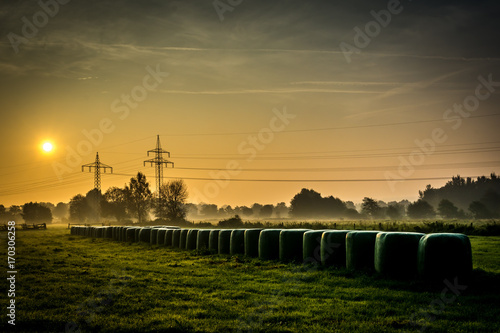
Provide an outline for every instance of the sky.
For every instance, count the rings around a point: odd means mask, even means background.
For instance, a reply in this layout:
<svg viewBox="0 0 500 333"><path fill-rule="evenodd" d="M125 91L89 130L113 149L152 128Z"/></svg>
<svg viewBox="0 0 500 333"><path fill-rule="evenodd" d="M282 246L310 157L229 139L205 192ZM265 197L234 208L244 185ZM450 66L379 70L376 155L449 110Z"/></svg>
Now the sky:
<svg viewBox="0 0 500 333"><path fill-rule="evenodd" d="M113 186L123 187L139 171L144 173L155 191L154 168L146 163L148 150L155 149L157 134L173 165L164 170L164 181L181 178L188 184L189 202L238 205L287 203L303 188L311 188L325 195L360 203L365 196L386 201L415 200L428 183L438 188L454 175L475 177L500 172L500 114L498 107L500 100L500 5L494 1L261 1L229 0L211 1L102 1L65 0L19 1L7 0L0 3L0 101L1 125L0 204L7 206L29 202L68 202L72 196L93 189L93 175L80 166L94 162L98 152L101 162L114 168L102 174L102 192ZM48 154L40 148L48 140L55 148Z"/></svg>

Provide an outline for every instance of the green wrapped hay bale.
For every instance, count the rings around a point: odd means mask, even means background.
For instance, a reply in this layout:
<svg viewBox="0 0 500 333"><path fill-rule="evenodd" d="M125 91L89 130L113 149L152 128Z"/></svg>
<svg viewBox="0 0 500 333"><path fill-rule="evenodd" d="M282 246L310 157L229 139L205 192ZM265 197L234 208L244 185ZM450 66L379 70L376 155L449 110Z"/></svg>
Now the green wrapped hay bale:
<svg viewBox="0 0 500 333"><path fill-rule="evenodd" d="M324 230L313 230L303 233L303 262L307 264L307 263L314 264L319 264L321 261L321 240Z"/></svg>
<svg viewBox="0 0 500 333"><path fill-rule="evenodd" d="M244 243L245 247L244 254L249 257L258 257L259 253L259 239L262 229L246 229L244 235Z"/></svg>
<svg viewBox="0 0 500 333"><path fill-rule="evenodd" d="M126 240L126 231L128 227L124 227L126 226L122 227L121 226L120 233L120 240L123 242L127 241Z"/></svg>
<svg viewBox="0 0 500 333"><path fill-rule="evenodd" d="M230 239L230 253L231 255L235 255L244 254L245 251L244 240L245 229L236 229L232 231Z"/></svg>
<svg viewBox="0 0 500 333"><path fill-rule="evenodd" d="M107 227L103 227L105 228L104 231L104 238L108 238L111 239L112 237L112 227L108 226Z"/></svg>
<svg viewBox="0 0 500 333"><path fill-rule="evenodd" d="M174 229L172 235L172 242L171 246L175 248L179 248L180 247L180 243L181 233L182 229Z"/></svg>
<svg viewBox="0 0 500 333"><path fill-rule="evenodd" d="M425 235L421 233L401 232L381 232L376 236L374 260L375 270L379 273L391 278L411 278L417 276L417 256L420 239Z"/></svg>
<svg viewBox="0 0 500 333"><path fill-rule="evenodd" d="M347 234L346 239L346 267L350 270L359 270L374 271L374 258L376 237L379 231L352 231Z"/></svg>
<svg viewBox="0 0 500 333"><path fill-rule="evenodd" d="M466 281L470 278L472 271L472 256L470 240L466 235L461 234L441 233L429 234L421 238L419 243L417 261L418 275L427 280L442 282L445 278L453 282L456 277L459 282Z"/></svg>
<svg viewBox="0 0 500 333"><path fill-rule="evenodd" d="M142 227L144 228L140 228L139 235L139 241L142 242L146 243L150 243L151 237L151 228L150 228Z"/></svg>
<svg viewBox="0 0 500 333"><path fill-rule="evenodd" d="M212 230L206 229L208 230L199 230L198 232L196 245L196 249L199 250L207 250L209 247L209 239L211 231Z"/></svg>
<svg viewBox="0 0 500 333"><path fill-rule="evenodd" d="M168 247L172 247L173 245L172 241L173 233L175 229L166 229L165 235L164 238L164 245Z"/></svg>
<svg viewBox="0 0 500 333"><path fill-rule="evenodd" d="M321 264L327 267L333 266L334 267L342 268L346 267L346 235L351 231L345 230L330 230L324 232L322 236L321 243Z"/></svg>
<svg viewBox="0 0 500 333"><path fill-rule="evenodd" d="M189 231L189 229L179 229L181 230L179 242L179 248L182 249L186 249L187 235Z"/></svg>
<svg viewBox="0 0 500 333"><path fill-rule="evenodd" d="M280 234L283 229L265 229L260 232L258 245L259 247L258 251L259 259L264 260L279 260L280 238Z"/></svg>
<svg viewBox="0 0 500 333"><path fill-rule="evenodd" d="M152 245L156 245L157 243L157 237L159 228L152 228L151 231L150 244Z"/></svg>
<svg viewBox="0 0 500 333"><path fill-rule="evenodd" d="M158 228L157 241L157 245L161 245L161 246L165 245L165 236L167 229L165 228L160 228L159 230Z"/></svg>
<svg viewBox="0 0 500 333"><path fill-rule="evenodd" d="M225 230L220 230L219 234L218 245L218 253L221 254L230 254L230 246L231 236L232 230L223 229Z"/></svg>
<svg viewBox="0 0 500 333"><path fill-rule="evenodd" d="M305 232L309 231L309 229L286 229L281 231L279 241L279 260L283 262L289 262L291 261L302 262L303 258L303 236Z"/></svg>
<svg viewBox="0 0 500 333"><path fill-rule="evenodd" d="M215 229L210 231L209 242L208 249L213 252L216 253L218 253L219 235L220 230L219 229Z"/></svg>
<svg viewBox="0 0 500 333"><path fill-rule="evenodd" d="M189 250L195 250L197 245L197 243L198 229L190 229L187 234L186 239L186 249Z"/></svg>
<svg viewBox="0 0 500 333"><path fill-rule="evenodd" d="M126 242L135 242L136 240L135 236L137 228L131 227L126 229Z"/></svg>

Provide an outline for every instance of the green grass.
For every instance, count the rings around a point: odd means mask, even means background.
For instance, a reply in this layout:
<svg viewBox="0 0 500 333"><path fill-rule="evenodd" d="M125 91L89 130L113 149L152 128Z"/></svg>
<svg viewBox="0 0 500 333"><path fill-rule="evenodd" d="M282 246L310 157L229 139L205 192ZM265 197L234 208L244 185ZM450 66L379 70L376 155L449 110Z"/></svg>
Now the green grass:
<svg viewBox="0 0 500 333"><path fill-rule="evenodd" d="M375 275L355 275L344 270L324 269L248 258L212 255L139 243L127 243L69 235L69 230L50 226L46 231L17 231L16 332L66 332L65 328L74 328L70 332L162 332L416 332L422 328L412 324L412 317L420 321L423 312L432 312L431 302L438 300L445 285L429 285L415 281L391 281ZM471 236L474 266L474 279L461 294L432 319L425 322L426 332L495 332L500 330L498 319L498 305L500 301L500 237ZM0 327L1 332L15 331L6 323L5 312ZM4 277L0 283L3 292L8 288ZM6 244L2 242L2 259L6 254ZM6 297L2 297L1 308L6 309Z"/></svg>

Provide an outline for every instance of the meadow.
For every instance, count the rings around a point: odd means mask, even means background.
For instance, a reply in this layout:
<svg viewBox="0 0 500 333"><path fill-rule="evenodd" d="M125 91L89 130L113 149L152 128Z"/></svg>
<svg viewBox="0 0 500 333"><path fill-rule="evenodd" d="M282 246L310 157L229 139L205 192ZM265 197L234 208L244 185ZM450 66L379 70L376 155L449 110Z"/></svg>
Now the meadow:
<svg viewBox="0 0 500 333"><path fill-rule="evenodd" d="M242 256L228 256L169 248L141 243L128 243L70 235L67 226L50 226L45 230L16 231L16 327L9 325L4 313L0 328L2 332L418 332L500 332L500 236L469 236L472 244L474 269L473 279L464 285L460 282L430 284L420 281L389 280L373 274L354 273L343 270L259 260ZM0 283L2 291L9 289L5 276ZM2 296L2 308L6 314L7 298ZM7 246L2 242L2 258L6 258Z"/></svg>

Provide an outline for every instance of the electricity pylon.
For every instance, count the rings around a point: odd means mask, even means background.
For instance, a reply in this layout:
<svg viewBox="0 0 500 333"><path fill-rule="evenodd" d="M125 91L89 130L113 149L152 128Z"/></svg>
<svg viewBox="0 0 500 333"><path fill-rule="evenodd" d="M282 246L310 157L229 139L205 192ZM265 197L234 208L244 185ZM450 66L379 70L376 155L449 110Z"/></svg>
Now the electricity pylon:
<svg viewBox="0 0 500 333"><path fill-rule="evenodd" d="M95 169L94 174L94 188L100 191L101 191L101 167L104 171L104 173L106 173L106 169L110 169L112 174L113 172L113 168L107 165L100 162L98 152L96 154L96 159L94 163L93 163L82 165L82 172L84 172L84 168L89 167L89 171L90 173L93 167Z"/></svg>
<svg viewBox="0 0 500 333"><path fill-rule="evenodd" d="M151 166L155 166L156 187L157 195L157 205L158 211L160 215L160 219L162 218L161 201L160 187L163 183L163 166L168 167L168 164L172 164L172 167L174 167L174 163L169 161L163 157L163 153L170 157L170 153L162 149L161 147L159 135L157 135L157 139L156 148L151 150L147 151L147 157L151 153L155 154L155 158L144 161L144 167L146 163L150 163Z"/></svg>

